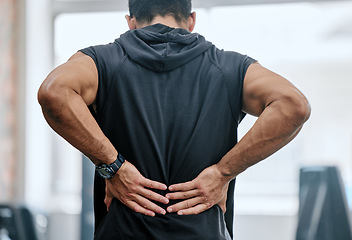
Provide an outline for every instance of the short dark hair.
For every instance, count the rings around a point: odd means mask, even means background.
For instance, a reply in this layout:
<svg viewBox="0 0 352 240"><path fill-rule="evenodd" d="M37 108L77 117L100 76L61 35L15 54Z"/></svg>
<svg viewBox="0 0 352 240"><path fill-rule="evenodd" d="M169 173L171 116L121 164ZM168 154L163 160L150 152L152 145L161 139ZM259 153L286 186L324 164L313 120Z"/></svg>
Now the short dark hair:
<svg viewBox="0 0 352 240"><path fill-rule="evenodd" d="M192 5L191 0L129 0L129 9L131 17L135 17L138 22L143 23L150 23L155 17L159 15L163 17L168 16L173 16L177 22L181 22L186 21L189 17L191 13L192 9Z"/></svg>

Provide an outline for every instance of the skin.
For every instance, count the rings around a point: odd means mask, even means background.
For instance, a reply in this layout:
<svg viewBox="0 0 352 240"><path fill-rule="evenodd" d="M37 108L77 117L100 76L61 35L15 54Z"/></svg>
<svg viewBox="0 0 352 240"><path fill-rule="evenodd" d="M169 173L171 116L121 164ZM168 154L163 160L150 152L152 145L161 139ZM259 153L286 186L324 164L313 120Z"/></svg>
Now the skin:
<svg viewBox="0 0 352 240"><path fill-rule="evenodd" d="M205 169L192 181L169 186L143 177L135 166L126 160L117 173L111 180L106 180L106 194L105 203L109 209L112 199L116 198L134 211L150 216L175 212L180 215L198 214L218 203L225 213L226 194L229 181L248 168L269 156L291 141L298 133L310 114L310 105L302 93L287 80L263 67L257 63L253 63L248 69L244 80L243 95L243 111L258 117L257 121L240 142L223 157L220 162ZM38 100L42 108L43 114L49 125L60 135L89 158L94 164L99 165L105 163L109 164L116 160L118 152L103 133L87 107L95 103L98 86L98 73L94 61L88 56L78 52L71 57L68 61L55 69L45 79L38 92ZM178 23L172 16L156 16L151 23L140 23L133 17L125 16L130 29L135 29L154 24L159 23L176 28L183 28L193 32L197 16L193 12L187 20ZM168 204L170 199L184 200L169 207L165 210L151 201ZM164 190L168 188L171 192L164 196L154 193L154 189Z"/></svg>

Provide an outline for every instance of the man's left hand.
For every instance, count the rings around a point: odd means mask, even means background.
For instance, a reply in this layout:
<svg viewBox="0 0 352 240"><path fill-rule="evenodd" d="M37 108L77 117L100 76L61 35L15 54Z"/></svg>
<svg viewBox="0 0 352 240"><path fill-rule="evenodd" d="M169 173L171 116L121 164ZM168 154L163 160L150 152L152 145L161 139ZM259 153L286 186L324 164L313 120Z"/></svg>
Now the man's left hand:
<svg viewBox="0 0 352 240"><path fill-rule="evenodd" d="M194 180L184 183L177 184L169 186L169 190L173 192L166 195L166 197L171 200L184 200L167 208L168 213L176 212L180 215L187 215L198 214L205 211L209 209L216 204L219 204L223 211L225 211L225 205L227 193L228 185L230 179L228 179L221 173L216 165L212 165L201 172Z"/></svg>

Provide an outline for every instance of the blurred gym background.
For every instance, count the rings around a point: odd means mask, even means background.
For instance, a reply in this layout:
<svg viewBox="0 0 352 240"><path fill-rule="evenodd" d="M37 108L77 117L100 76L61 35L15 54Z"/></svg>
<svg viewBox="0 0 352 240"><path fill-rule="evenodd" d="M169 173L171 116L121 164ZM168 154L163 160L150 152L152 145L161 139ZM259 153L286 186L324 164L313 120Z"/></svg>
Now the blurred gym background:
<svg viewBox="0 0 352 240"><path fill-rule="evenodd" d="M255 58L263 65L289 79L308 97L312 106L312 115L297 138L283 149L266 160L254 166L238 177L235 193L235 219L234 230L236 240L350 240L349 230L341 237L323 237L317 233L327 226L326 219L331 218L328 212L339 212L335 221L340 227L347 223L352 205L352 1L340 1L246 0L193 0L193 7L197 14L196 30L220 48L237 51ZM52 69L65 61L78 50L87 46L111 42L128 29L124 17L127 12L127 0L0 0L0 221L0 240L31 239L67 240L92 239L93 233L92 190L92 176L94 169L91 163L52 131L45 122L36 99L36 93L41 83ZM243 136L256 119L248 115L240 126L239 135ZM332 210L329 206L341 206L340 210ZM306 233L300 236L298 229ZM331 192L329 188L342 191ZM325 168L320 166L335 166Z"/></svg>

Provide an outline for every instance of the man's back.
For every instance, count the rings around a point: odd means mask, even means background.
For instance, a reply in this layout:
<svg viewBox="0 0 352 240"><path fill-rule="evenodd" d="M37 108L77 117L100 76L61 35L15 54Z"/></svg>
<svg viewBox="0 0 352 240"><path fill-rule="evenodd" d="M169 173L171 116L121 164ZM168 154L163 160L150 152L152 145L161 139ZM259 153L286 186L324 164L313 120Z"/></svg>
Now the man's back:
<svg viewBox="0 0 352 240"><path fill-rule="evenodd" d="M218 162L237 143L237 125L242 116L241 106L243 78L248 67L254 60L236 53L220 51L198 34L192 34L185 30L171 28L158 24L138 30L129 31L112 44L80 50L94 59L97 66L99 77L99 88L97 98L97 121L104 133L126 158L147 178L170 185L192 180L204 169ZM116 200L112 204L109 212L97 232L96 239L108 239L109 234L122 239L142 239L142 236L149 236L148 239L164 239L173 235L177 239L184 237L188 239L226 239L227 232L223 214L218 204L200 215L188 216L179 216L175 214L160 215L152 218L134 212ZM103 191L96 199L96 210L98 225L104 214L100 213L105 209ZM103 188L105 182L97 177L96 192ZM228 196L230 210L233 203L233 196ZM158 192L165 196L168 191ZM123 227L113 228L116 224ZM171 201L168 207L176 202ZM141 235L136 234L137 228Z"/></svg>
<svg viewBox="0 0 352 240"><path fill-rule="evenodd" d="M236 53L218 50L199 35L190 33L195 27L196 14L191 11L191 0L129 0L130 16L126 16L130 31L113 44L89 48L75 54L65 63L53 70L44 81L38 92L38 100L42 107L44 116L54 130L89 158L97 167L95 191L96 239L229 239L232 228L234 179L249 167L261 161L287 144L297 135L310 114L310 105L302 93L286 79L254 62L254 60ZM258 117L256 122L236 145L236 125L243 116L242 111ZM157 23L181 29L173 30ZM224 221L225 201L227 210ZM107 214L106 207L111 209ZM122 153L128 160L124 160ZM89 111L87 106L94 110Z"/></svg>

